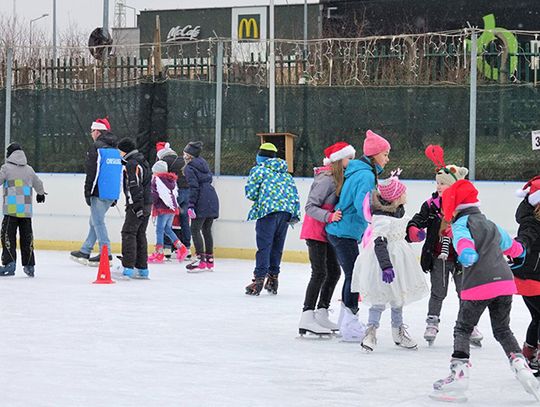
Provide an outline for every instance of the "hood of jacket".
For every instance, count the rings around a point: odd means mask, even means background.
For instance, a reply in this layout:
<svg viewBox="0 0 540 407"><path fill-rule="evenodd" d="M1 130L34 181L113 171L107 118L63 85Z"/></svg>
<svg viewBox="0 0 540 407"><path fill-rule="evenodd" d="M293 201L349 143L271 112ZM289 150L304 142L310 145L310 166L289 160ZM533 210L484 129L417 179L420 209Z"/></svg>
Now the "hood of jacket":
<svg viewBox="0 0 540 407"><path fill-rule="evenodd" d="M282 159L278 158L273 158L265 160L263 163L259 164L271 171L278 173L285 173L288 171L288 167L286 161Z"/></svg>
<svg viewBox="0 0 540 407"><path fill-rule="evenodd" d="M103 132L97 139L94 143L96 148L116 148L118 143L118 141L117 137L110 132Z"/></svg>
<svg viewBox="0 0 540 407"><path fill-rule="evenodd" d="M140 156L142 156L142 154L136 149L134 150L133 150L122 157L122 164L124 164L125 165L130 158L134 158L138 161L140 160ZM144 156L143 157L144 159Z"/></svg>
<svg viewBox="0 0 540 407"><path fill-rule="evenodd" d="M402 218L405 214L405 210L403 205L401 204L398 205L398 200L392 202L388 202L380 197L377 192L371 193L371 210L373 214L381 214L398 218Z"/></svg>
<svg viewBox="0 0 540 407"><path fill-rule="evenodd" d="M9 163L20 166L24 166L27 165L27 159L23 150L16 150L8 157L6 161Z"/></svg>
<svg viewBox="0 0 540 407"><path fill-rule="evenodd" d="M367 162L363 160L350 160L348 165L344 173L344 177L347 178L351 177L354 174L360 171L366 171L373 172L373 167Z"/></svg>
<svg viewBox="0 0 540 407"><path fill-rule="evenodd" d="M321 167L318 167L314 168L314 177L322 173L325 174L331 173L331 166L325 166Z"/></svg>
<svg viewBox="0 0 540 407"><path fill-rule="evenodd" d="M195 157L187 164L193 167L198 171L201 173L210 173L210 170L208 164L205 160L200 157Z"/></svg>

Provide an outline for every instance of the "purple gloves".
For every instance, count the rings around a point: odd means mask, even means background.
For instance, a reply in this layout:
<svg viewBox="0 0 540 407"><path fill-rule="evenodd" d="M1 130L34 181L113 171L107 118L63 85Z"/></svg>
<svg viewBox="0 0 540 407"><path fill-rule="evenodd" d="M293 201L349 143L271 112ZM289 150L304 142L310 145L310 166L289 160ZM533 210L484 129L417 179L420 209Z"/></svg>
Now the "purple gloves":
<svg viewBox="0 0 540 407"><path fill-rule="evenodd" d="M395 273L393 268L387 268L382 271L382 278L383 282L388 283L392 283L395 277Z"/></svg>
<svg viewBox="0 0 540 407"><path fill-rule="evenodd" d="M196 218L196 214L194 209L193 208L189 208L187 212L188 213L188 217L191 219L195 219Z"/></svg>
<svg viewBox="0 0 540 407"><path fill-rule="evenodd" d="M410 226L408 230L408 236L410 241L413 242L420 242L424 240L426 236L426 231L425 233L424 229L420 229L414 226Z"/></svg>

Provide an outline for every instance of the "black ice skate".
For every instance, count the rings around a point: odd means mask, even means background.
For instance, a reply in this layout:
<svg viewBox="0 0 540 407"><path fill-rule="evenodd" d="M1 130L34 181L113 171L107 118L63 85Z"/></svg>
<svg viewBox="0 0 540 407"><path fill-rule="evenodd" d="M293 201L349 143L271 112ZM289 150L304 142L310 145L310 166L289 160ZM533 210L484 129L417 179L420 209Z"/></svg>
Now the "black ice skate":
<svg viewBox="0 0 540 407"><path fill-rule="evenodd" d="M245 289L245 293L248 295L258 296L262 290L264 283L264 277L253 278L251 285L250 283Z"/></svg>
<svg viewBox="0 0 540 407"><path fill-rule="evenodd" d="M268 274L264 288L265 289L271 294L277 295L278 286L279 284L278 279L278 275Z"/></svg>
<svg viewBox="0 0 540 407"><path fill-rule="evenodd" d="M11 276L15 275L16 264L15 262L11 262L6 265L0 266L0 276Z"/></svg>
<svg viewBox="0 0 540 407"><path fill-rule="evenodd" d="M72 251L70 254L70 258L75 261L79 263L84 265L88 265L88 260L90 256L89 254L83 253L80 251Z"/></svg>
<svg viewBox="0 0 540 407"><path fill-rule="evenodd" d="M34 266L30 265L26 265L28 266L23 266L23 270L25 274L29 277L34 277Z"/></svg>
<svg viewBox="0 0 540 407"><path fill-rule="evenodd" d="M98 253L98 255L92 257L88 259L87 264L89 266L94 267L98 267L100 262L100 257L101 257ZM112 260L112 255L108 255L110 263Z"/></svg>

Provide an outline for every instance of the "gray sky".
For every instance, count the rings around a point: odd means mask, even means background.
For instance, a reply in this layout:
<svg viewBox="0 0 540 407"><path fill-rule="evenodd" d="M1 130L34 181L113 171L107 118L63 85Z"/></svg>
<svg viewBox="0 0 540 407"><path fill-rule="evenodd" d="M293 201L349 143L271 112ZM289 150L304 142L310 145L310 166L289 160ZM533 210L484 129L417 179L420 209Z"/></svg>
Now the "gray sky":
<svg viewBox="0 0 540 407"><path fill-rule="evenodd" d="M90 32L96 27L102 26L103 6L103 0L56 0L57 8L57 23L59 32L63 31L71 21L81 29ZM242 6L262 5L269 4L269 0L138 0L128 0L126 4L139 10L148 9L172 9ZM28 21L48 12L49 16L33 23L35 27L47 32L52 31L52 10L53 0L0 0L0 13L11 16L15 7L17 18L22 18ZM115 0L109 0L109 15L110 27L113 23ZM304 0L275 0L275 5L304 3ZM133 10L128 9L126 19L131 26L133 21ZM308 0L308 3L317 3L317 0Z"/></svg>

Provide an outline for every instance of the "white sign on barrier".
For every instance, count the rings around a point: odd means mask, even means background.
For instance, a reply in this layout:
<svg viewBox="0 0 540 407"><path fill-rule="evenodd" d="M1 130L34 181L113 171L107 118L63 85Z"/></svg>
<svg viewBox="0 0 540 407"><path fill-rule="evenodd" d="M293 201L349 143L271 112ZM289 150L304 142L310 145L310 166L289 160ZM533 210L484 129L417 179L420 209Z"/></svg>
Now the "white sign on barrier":
<svg viewBox="0 0 540 407"><path fill-rule="evenodd" d="M540 150L540 130L535 130L537 131L532 131L532 149L535 150Z"/></svg>

